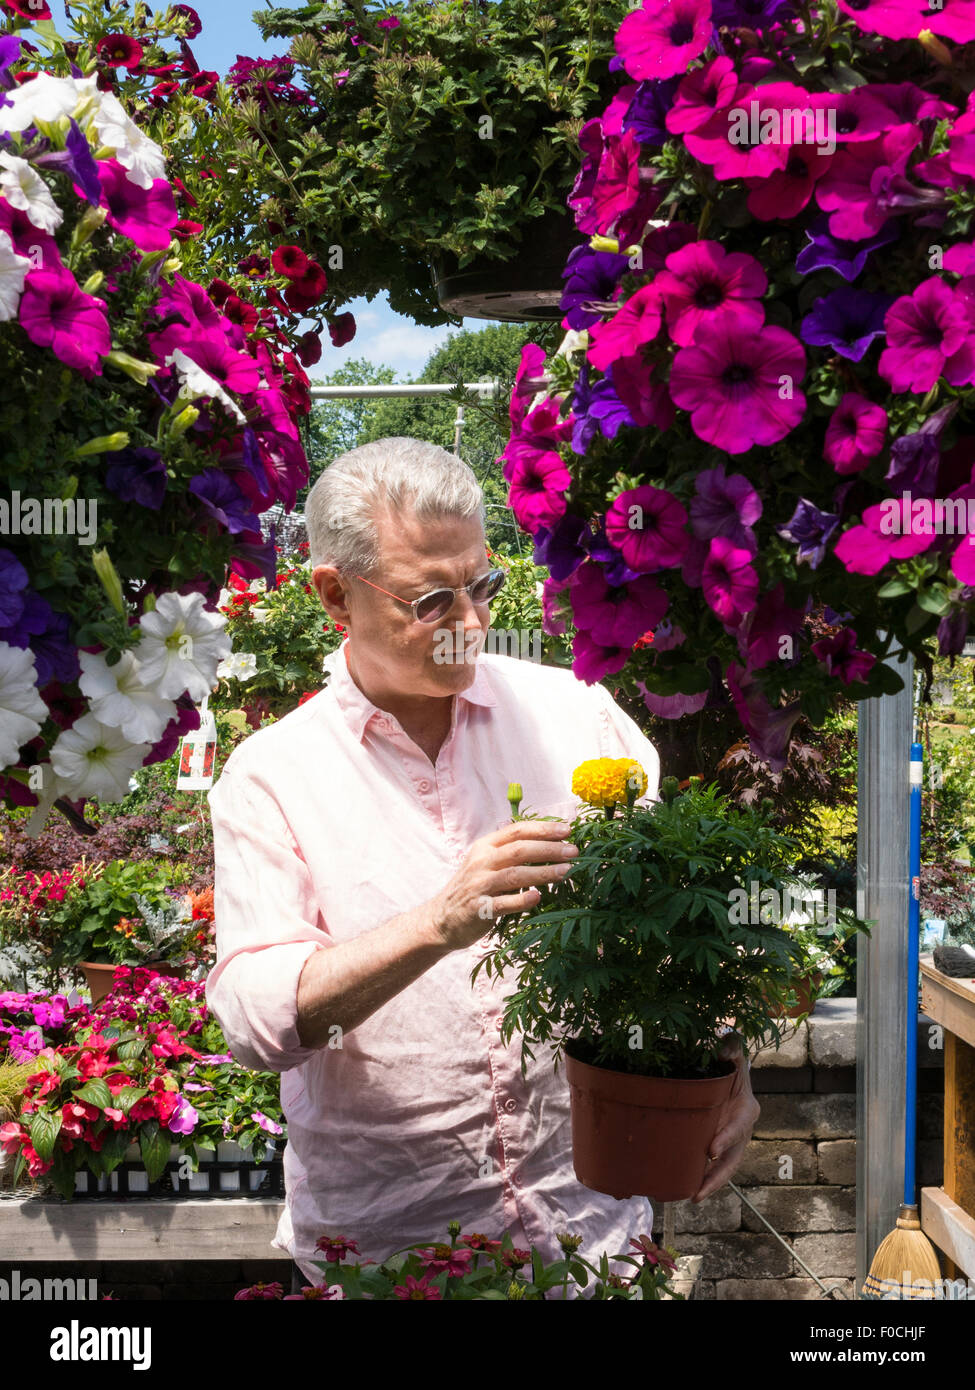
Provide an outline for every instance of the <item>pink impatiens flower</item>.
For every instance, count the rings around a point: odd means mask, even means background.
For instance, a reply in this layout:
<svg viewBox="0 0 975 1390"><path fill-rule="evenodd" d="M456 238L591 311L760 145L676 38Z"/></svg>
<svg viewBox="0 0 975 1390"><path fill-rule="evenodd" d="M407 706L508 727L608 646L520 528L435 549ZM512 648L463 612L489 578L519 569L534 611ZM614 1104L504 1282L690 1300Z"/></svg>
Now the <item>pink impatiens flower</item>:
<svg viewBox="0 0 975 1390"><path fill-rule="evenodd" d="M615 47L629 76L638 80L665 78L686 72L691 61L702 53L710 40L712 28L711 0L643 0L642 8L632 11L625 16L615 37Z"/></svg>
<svg viewBox="0 0 975 1390"><path fill-rule="evenodd" d="M60 266L54 269L35 270L28 273L19 308L19 321L30 339L39 346L49 348L61 360L87 377L101 375L102 369L99 359L111 350L111 338L104 301L82 292L69 270Z"/></svg>

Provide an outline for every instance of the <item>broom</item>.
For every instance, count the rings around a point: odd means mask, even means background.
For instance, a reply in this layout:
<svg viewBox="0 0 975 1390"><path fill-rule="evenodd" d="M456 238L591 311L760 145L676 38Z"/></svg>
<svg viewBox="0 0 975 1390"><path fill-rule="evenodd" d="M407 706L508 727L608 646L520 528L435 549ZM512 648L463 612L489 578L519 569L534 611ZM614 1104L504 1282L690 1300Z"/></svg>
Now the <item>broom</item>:
<svg viewBox="0 0 975 1390"><path fill-rule="evenodd" d="M921 743L911 743L910 767L909 853L911 885L908 926L908 1005L904 1179L904 1201L900 1208L895 1227L878 1248L861 1292L864 1298L900 1300L929 1300L935 1298L935 1286L942 1276L936 1251L921 1229L915 1186L917 999L919 960L920 862L922 775L923 750Z"/></svg>

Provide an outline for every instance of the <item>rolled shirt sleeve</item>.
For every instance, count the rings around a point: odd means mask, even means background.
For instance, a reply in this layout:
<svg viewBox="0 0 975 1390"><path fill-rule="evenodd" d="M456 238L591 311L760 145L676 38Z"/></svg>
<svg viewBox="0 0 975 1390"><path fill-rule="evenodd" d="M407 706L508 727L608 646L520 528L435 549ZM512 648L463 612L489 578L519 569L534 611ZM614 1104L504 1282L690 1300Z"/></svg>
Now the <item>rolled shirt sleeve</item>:
<svg viewBox="0 0 975 1390"><path fill-rule="evenodd" d="M233 1055L250 1068L283 1072L308 1060L315 1050L301 1046L297 1029L297 987L304 964L314 950L334 944L321 921L310 872L278 803L260 778L230 759L209 794L215 857L214 912L218 961L207 979L206 998L221 1026Z"/></svg>

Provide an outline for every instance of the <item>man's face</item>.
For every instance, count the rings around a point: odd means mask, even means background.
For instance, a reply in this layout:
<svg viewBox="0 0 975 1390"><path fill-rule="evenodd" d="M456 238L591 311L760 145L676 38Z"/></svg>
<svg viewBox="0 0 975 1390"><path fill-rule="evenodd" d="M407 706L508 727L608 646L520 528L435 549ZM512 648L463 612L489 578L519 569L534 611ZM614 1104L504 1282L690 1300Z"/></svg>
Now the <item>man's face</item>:
<svg viewBox="0 0 975 1390"><path fill-rule="evenodd" d="M476 658L491 622L488 604L474 605L467 593L457 593L452 608L434 624L416 622L410 608L356 578L340 576L331 566L318 566L312 577L326 610L348 629L355 676L371 691L380 694L388 690L403 696L447 697L468 688L474 680ZM419 521L411 510L392 514L382 511L377 516L380 562L379 571L367 577L374 583L408 601L441 587L457 588L487 573L491 568L480 518L444 518L431 522Z"/></svg>

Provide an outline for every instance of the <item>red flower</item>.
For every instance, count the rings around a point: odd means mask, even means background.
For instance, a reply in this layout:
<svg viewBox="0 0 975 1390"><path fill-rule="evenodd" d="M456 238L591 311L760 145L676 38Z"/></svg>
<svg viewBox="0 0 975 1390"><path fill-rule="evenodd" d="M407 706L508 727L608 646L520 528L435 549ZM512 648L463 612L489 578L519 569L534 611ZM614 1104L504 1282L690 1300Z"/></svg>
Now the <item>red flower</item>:
<svg viewBox="0 0 975 1390"><path fill-rule="evenodd" d="M506 1250L502 1250L501 1255L502 1262L506 1267L516 1270L531 1261L531 1251L515 1248Z"/></svg>
<svg viewBox="0 0 975 1390"><path fill-rule="evenodd" d="M111 67L122 67L132 70L138 67L142 59L144 50L139 42L132 36L122 33L114 33L101 38L96 45L96 50L105 63Z"/></svg>
<svg viewBox="0 0 975 1390"><path fill-rule="evenodd" d="M316 1249L323 1251L327 1262L341 1262L349 1252L360 1254L357 1242L341 1236L333 1238L323 1235L316 1243Z"/></svg>
<svg viewBox="0 0 975 1390"><path fill-rule="evenodd" d="M290 280L301 280L308 274L311 263L306 254L297 245L283 245L277 247L272 254L271 263L276 273L284 276Z"/></svg>
<svg viewBox="0 0 975 1390"><path fill-rule="evenodd" d="M266 298L269 304L277 311L284 314L289 314L291 311L290 307L285 301L276 287L270 286L266 288Z"/></svg>
<svg viewBox="0 0 975 1390"><path fill-rule="evenodd" d="M471 1233L473 1234L460 1236L460 1241L472 1250L480 1250L490 1254L501 1249L501 1242L490 1240L485 1236L479 1233Z"/></svg>
<svg viewBox="0 0 975 1390"><path fill-rule="evenodd" d="M315 697L321 691L309 691L311 692L306 692L299 698L299 707L309 700Z"/></svg>
<svg viewBox="0 0 975 1390"><path fill-rule="evenodd" d="M201 31L202 25L196 10L184 3L177 3L170 6L172 11L185 17L188 21L188 25L185 37L191 39L197 37Z"/></svg>
<svg viewBox="0 0 975 1390"><path fill-rule="evenodd" d="M393 1291L396 1297L402 1300L442 1300L441 1291L426 1278L419 1282L411 1275L407 1277L405 1285L395 1286Z"/></svg>
<svg viewBox="0 0 975 1390"><path fill-rule="evenodd" d="M258 317L256 308L232 292L226 298L223 305L225 315L232 322L238 324L248 333L252 332L257 327Z"/></svg>
<svg viewBox="0 0 975 1390"><path fill-rule="evenodd" d="M13 12L22 17L35 22L39 20L52 20L51 10L45 0L4 0L6 7Z"/></svg>
<svg viewBox="0 0 975 1390"><path fill-rule="evenodd" d="M337 316L329 324L329 333L333 346L340 347L352 340L356 332L356 325L354 317L351 313L347 312Z"/></svg>
<svg viewBox="0 0 975 1390"><path fill-rule="evenodd" d="M321 339L315 331L309 331L299 338L296 345L297 355L304 367L309 367L314 365L321 359L322 353Z"/></svg>
<svg viewBox="0 0 975 1390"><path fill-rule="evenodd" d="M470 1264L474 1257L473 1251L469 1249L451 1249L450 1245L442 1244L428 1249L419 1250L417 1253L425 1270L432 1275L446 1271L449 1277L459 1277L469 1272Z"/></svg>
<svg viewBox="0 0 975 1390"><path fill-rule="evenodd" d="M163 106L168 99L179 91L179 84L172 80L164 80L156 84L150 91L148 95L149 103L156 107Z"/></svg>
<svg viewBox="0 0 975 1390"><path fill-rule="evenodd" d="M327 277L321 267L315 262L310 262L307 272L304 276L292 280L285 290L284 297L288 305L298 313L314 306L323 296L327 288Z"/></svg>
<svg viewBox="0 0 975 1390"><path fill-rule="evenodd" d="M187 92L203 99L209 99L216 90L220 75L214 70L200 70L189 77L184 85Z"/></svg>
<svg viewBox="0 0 975 1390"><path fill-rule="evenodd" d="M179 219L175 225L173 232L177 239L184 241L202 232L203 228L203 224L187 219Z"/></svg>
<svg viewBox="0 0 975 1390"><path fill-rule="evenodd" d="M187 189L181 178L177 176L172 176L170 180L171 184L176 188L180 196L187 201L190 206L197 206L197 201L192 193Z"/></svg>

